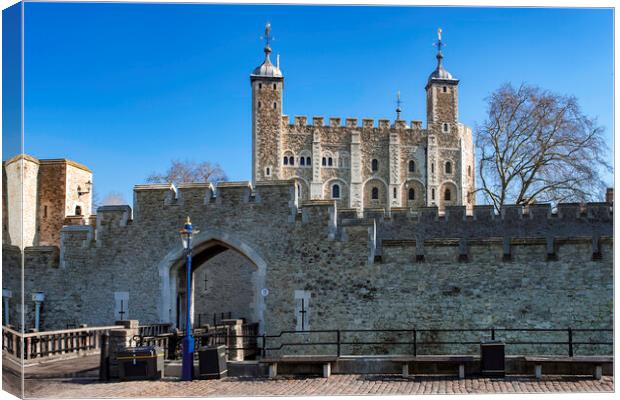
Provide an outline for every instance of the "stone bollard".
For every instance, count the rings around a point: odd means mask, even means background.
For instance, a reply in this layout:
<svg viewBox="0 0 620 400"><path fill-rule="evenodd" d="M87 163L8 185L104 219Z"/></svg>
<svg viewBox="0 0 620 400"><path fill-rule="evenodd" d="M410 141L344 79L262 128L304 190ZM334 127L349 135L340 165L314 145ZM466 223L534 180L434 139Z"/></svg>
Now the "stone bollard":
<svg viewBox="0 0 620 400"><path fill-rule="evenodd" d="M242 348L244 343L243 332L242 325L244 320L238 319L225 319L221 321L221 325L226 325L227 327L228 336L226 341L228 349L228 360L233 361L243 361L245 352ZM237 348L232 350L231 347Z"/></svg>
<svg viewBox="0 0 620 400"><path fill-rule="evenodd" d="M121 321L116 321L117 328L109 330L109 378L114 379L119 378L119 371L117 357L117 353L124 348L133 345L132 340L135 335L138 335L139 329L138 331L139 320L125 320Z"/></svg>

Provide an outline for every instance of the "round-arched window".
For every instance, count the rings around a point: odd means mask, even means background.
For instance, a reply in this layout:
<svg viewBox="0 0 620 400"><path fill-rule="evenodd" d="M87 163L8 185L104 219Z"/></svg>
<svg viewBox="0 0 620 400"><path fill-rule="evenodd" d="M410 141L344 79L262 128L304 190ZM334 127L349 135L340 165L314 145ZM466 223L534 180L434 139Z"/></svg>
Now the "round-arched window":
<svg viewBox="0 0 620 400"><path fill-rule="evenodd" d="M447 188L444 193L444 200L447 201L451 201L451 190Z"/></svg>
<svg viewBox="0 0 620 400"><path fill-rule="evenodd" d="M452 166L450 161L447 161L445 164L445 173L447 174L451 174L452 172Z"/></svg>
<svg viewBox="0 0 620 400"><path fill-rule="evenodd" d="M340 188L339 184L334 184L332 187L332 198L335 199L339 199L340 197Z"/></svg>
<svg viewBox="0 0 620 400"><path fill-rule="evenodd" d="M415 172L415 161L411 160L410 160L408 164L408 171L411 172Z"/></svg>
<svg viewBox="0 0 620 400"><path fill-rule="evenodd" d="M415 200L415 190L412 188L410 188L408 192L408 200Z"/></svg>
<svg viewBox="0 0 620 400"><path fill-rule="evenodd" d="M371 168L373 172L379 171L378 170L378 161L377 159L373 159L371 162Z"/></svg>
<svg viewBox="0 0 620 400"><path fill-rule="evenodd" d="M371 193L371 198L374 200L378 200L379 196L379 191L377 187L373 187Z"/></svg>

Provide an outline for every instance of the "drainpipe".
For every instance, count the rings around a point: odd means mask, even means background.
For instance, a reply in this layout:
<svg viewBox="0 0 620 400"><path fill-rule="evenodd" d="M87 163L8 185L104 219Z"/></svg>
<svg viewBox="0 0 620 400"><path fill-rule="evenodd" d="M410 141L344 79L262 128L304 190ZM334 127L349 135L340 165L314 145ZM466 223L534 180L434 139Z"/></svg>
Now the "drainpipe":
<svg viewBox="0 0 620 400"><path fill-rule="evenodd" d="M4 288L2 290L3 303L4 313L4 325L7 326L9 325L9 299L12 298L12 294L11 290Z"/></svg>
<svg viewBox="0 0 620 400"><path fill-rule="evenodd" d="M38 332L40 329L40 311L41 305L45 298L45 296L43 292L35 292L32 297L32 299L35 303L35 330Z"/></svg>

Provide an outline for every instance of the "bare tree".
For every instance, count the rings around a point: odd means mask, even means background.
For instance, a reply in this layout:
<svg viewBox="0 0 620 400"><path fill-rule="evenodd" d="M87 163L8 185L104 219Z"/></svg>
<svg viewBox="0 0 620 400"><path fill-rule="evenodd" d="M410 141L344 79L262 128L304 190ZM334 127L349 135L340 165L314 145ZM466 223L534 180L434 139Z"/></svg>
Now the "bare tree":
<svg viewBox="0 0 620 400"><path fill-rule="evenodd" d="M226 175L217 163L214 165L208 162L200 162L173 160L167 171L163 174L153 173L147 177L147 182L152 183L172 183L176 185L180 183L185 183L198 182L202 183L207 182L215 182L227 180Z"/></svg>
<svg viewBox="0 0 620 400"><path fill-rule="evenodd" d="M608 151L602 135L603 128L597 125L595 119L584 116L575 97L558 95L535 86L523 84L517 89L506 83L488 97L488 118L477 130L476 146L479 156L479 175L481 183L480 190L498 211L505 204L527 205L539 202L549 202L553 204L569 201L591 201L602 196L605 186L600 174L603 170L612 171L605 157Z"/></svg>
<svg viewBox="0 0 620 400"><path fill-rule="evenodd" d="M122 193L112 191L107 194L101 202L102 207L103 206L114 205L125 205L128 203Z"/></svg>

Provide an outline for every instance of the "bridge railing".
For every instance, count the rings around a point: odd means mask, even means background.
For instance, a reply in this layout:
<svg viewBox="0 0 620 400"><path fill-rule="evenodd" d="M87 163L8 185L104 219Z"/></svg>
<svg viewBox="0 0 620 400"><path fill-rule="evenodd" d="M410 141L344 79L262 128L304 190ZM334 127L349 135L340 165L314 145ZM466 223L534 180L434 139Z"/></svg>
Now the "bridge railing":
<svg viewBox="0 0 620 400"><path fill-rule="evenodd" d="M60 358L64 357L89 354L99 352L101 347L101 335L114 329L119 326L88 327L84 328L40 332L23 333L4 326L2 328L2 343L3 353L11 357L26 360Z"/></svg>

